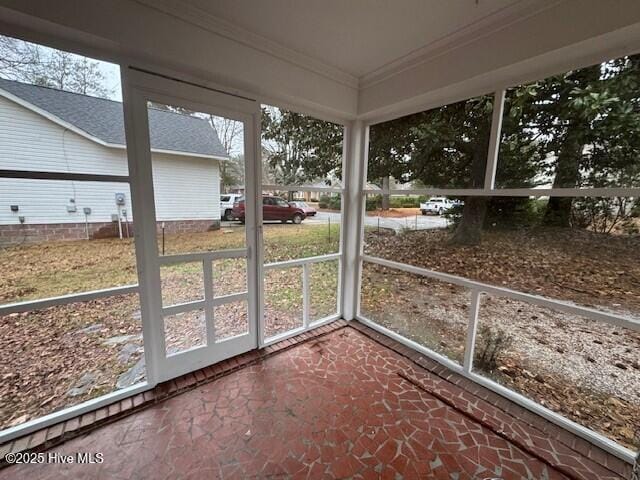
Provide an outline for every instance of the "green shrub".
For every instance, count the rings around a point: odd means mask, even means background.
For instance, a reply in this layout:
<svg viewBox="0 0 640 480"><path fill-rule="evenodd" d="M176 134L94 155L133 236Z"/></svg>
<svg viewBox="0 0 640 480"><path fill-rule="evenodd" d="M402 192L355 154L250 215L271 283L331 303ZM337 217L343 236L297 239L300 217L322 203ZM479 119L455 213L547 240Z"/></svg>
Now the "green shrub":
<svg viewBox="0 0 640 480"><path fill-rule="evenodd" d="M376 195L374 196L367 196L366 201L366 211L372 211L381 208L382 202L382 196L380 195Z"/></svg>
<svg viewBox="0 0 640 480"><path fill-rule="evenodd" d="M324 209L329 208L330 197L327 195L321 195L319 198L319 208Z"/></svg>
<svg viewBox="0 0 640 480"><path fill-rule="evenodd" d="M337 195L335 196L330 197L329 202L329 208L333 210L340 210L341 208L341 200L340 196Z"/></svg>
<svg viewBox="0 0 640 480"><path fill-rule="evenodd" d="M495 227L502 228L516 228L533 226L539 223L544 212L547 201L543 201L521 197L492 197L489 203L485 220L485 228Z"/></svg>
<svg viewBox="0 0 640 480"><path fill-rule="evenodd" d="M341 199L339 195L332 196L326 195L322 195L319 199L319 208L323 209L340 210L341 208Z"/></svg>
<svg viewBox="0 0 640 480"><path fill-rule="evenodd" d="M486 325L482 325L478 334L478 341L475 354L474 363L474 367L477 367L480 371L489 372L493 372L498 366L499 361L506 351L511 346L513 339L503 330L499 328L493 329Z"/></svg>
<svg viewBox="0 0 640 480"><path fill-rule="evenodd" d="M419 197L415 196L392 196L390 199L390 208L418 208L420 202Z"/></svg>

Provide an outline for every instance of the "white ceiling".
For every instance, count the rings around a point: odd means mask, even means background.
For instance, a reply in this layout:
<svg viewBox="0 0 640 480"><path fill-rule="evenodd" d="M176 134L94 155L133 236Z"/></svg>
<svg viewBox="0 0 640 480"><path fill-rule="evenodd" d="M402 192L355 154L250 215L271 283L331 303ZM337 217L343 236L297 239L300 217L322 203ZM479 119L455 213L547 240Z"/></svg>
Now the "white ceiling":
<svg viewBox="0 0 640 480"><path fill-rule="evenodd" d="M387 119L506 86L525 82L615 56L637 52L640 41L640 0L605 2L601 0L105 0L100 2L35 0L0 0L0 30L18 37L181 78L272 104L337 121L348 119Z"/></svg>
<svg viewBox="0 0 640 480"><path fill-rule="evenodd" d="M362 78L377 73L386 66L425 49L498 24L502 20L532 6L548 6L552 0L182 0L181 7L201 14L201 18L214 17L233 27L244 30L357 78Z"/></svg>

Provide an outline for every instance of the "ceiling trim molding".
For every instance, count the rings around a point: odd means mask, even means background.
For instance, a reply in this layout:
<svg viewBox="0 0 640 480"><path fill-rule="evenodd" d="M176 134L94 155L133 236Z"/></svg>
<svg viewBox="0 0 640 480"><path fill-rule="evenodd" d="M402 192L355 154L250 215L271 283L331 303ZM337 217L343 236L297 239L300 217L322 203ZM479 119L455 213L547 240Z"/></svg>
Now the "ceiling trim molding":
<svg viewBox="0 0 640 480"><path fill-rule="evenodd" d="M359 85L358 78L344 71L290 48L284 46L265 37L230 23L186 2L182 2L174 0L133 0L149 8L152 8L173 17L200 27L210 32L273 56L296 66L316 73L351 88L357 89Z"/></svg>
<svg viewBox="0 0 640 480"><path fill-rule="evenodd" d="M407 54L371 72L360 77L359 87L362 89L370 87L402 72L429 61L448 52L472 43L512 25L523 21L546 10L553 8L568 0L548 0L542 3L537 0L519 0L511 5L507 6L430 43Z"/></svg>
<svg viewBox="0 0 640 480"><path fill-rule="evenodd" d="M200 27L208 31L280 59L298 67L308 70L351 88L358 89L367 88L401 72L440 56L451 50L459 48L551 8L568 0L548 0L542 3L538 0L517 0L512 4L469 24L422 47L416 49L362 76L358 77L326 63L219 18L204 10L191 4L177 0L133 0L138 3L178 19Z"/></svg>

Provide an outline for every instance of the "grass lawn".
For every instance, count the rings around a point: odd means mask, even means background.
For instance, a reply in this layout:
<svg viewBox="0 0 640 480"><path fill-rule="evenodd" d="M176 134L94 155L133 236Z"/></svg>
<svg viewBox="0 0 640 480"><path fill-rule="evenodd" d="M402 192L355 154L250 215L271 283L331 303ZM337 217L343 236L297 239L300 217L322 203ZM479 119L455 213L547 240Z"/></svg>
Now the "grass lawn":
<svg viewBox="0 0 640 480"><path fill-rule="evenodd" d="M115 390L120 379L143 361L143 347L138 296L133 294L0 317L0 428L18 424ZM138 283L133 240L104 239L87 241L64 241L0 248L0 268L3 272L0 288L0 304L30 300ZM338 252L339 247L339 226L294 225L266 224L264 230L266 263ZM293 328L302 323L301 268L271 270L265 282L265 312L268 337ZM208 232L165 236L165 254L209 251L245 247L244 227L234 227ZM202 266L198 262L162 267L163 302L165 306L203 298ZM310 312L312 321L337 312L338 261L314 264L311 268L311 295ZM167 347L171 352L203 344L205 336L203 312L176 315L164 323ZM213 262L215 297L246 291L246 261L242 259L226 259ZM216 308L214 314L215 331L219 339L245 332L248 324L246 302L233 302ZM145 378L143 366L135 380Z"/></svg>

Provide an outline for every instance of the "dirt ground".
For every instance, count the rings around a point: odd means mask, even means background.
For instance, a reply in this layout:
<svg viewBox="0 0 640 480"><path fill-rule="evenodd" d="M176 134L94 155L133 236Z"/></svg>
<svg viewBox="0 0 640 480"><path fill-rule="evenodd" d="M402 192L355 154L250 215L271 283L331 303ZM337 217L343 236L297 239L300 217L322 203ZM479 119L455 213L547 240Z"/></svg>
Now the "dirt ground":
<svg viewBox="0 0 640 480"><path fill-rule="evenodd" d="M0 317L0 429L19 424L143 380L145 374L139 300L137 294L107 298ZM0 284L0 303L3 304L138 283L132 240L105 239L103 240L52 242L45 244L16 246L0 249L0 268L3 272ZM265 225L265 262L271 262L337 252L340 229L335 228L329 241L325 226L303 225ZM271 270L265 283L266 336L271 336L302 325L301 269ZM164 306L203 298L202 266L196 262L161 268ZM234 227L211 232L165 236L166 254L244 247L244 228ZM333 314L337 308L337 261L312 265L311 270L310 305L311 321ZM203 311L195 311L165 318L165 337L168 354L205 344L206 334ZM214 295L219 296L246 291L246 267L243 259L226 259L213 262ZM246 301L217 306L214 311L215 337L220 340L246 332L248 327Z"/></svg>
<svg viewBox="0 0 640 480"><path fill-rule="evenodd" d="M379 234L374 230L367 231L364 250L366 254L455 275L524 292L572 302L584 306L604 309L640 319L640 236L617 236L570 229L538 229L511 231L498 230L484 233L482 244L475 246L452 246L448 241L450 234L445 228L419 231L411 231L398 235L386 230Z"/></svg>
<svg viewBox="0 0 640 480"><path fill-rule="evenodd" d="M370 216L388 218L395 218L414 217L421 213L419 208L391 208L387 210L378 209L371 211L367 211L365 215Z"/></svg>
<svg viewBox="0 0 640 480"><path fill-rule="evenodd" d="M483 334L505 332L510 341L499 357L498 367L480 372L558 412L636 450L640 445L636 432L640 421L640 333L504 298L483 295L479 317L480 333L475 353L482 349ZM428 231L399 235L367 233L366 253L474 279L492 284L599 308L607 308L640 319L640 268L639 264L640 246L637 238L606 237L588 232L565 231L495 232L487 234L479 247L453 247L446 242L447 231ZM469 310L470 292L461 287L368 264L364 266L362 309L364 315L458 362L462 363Z"/></svg>

